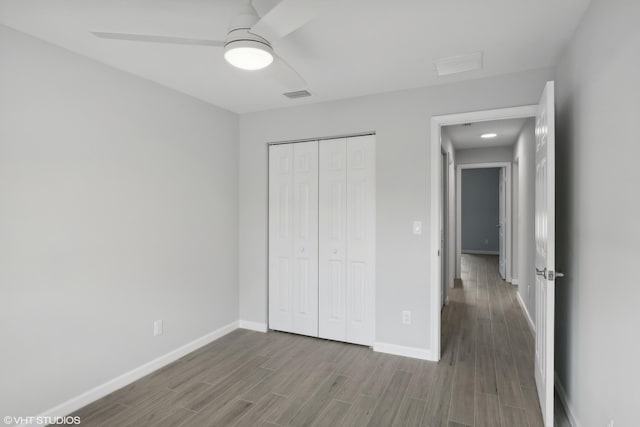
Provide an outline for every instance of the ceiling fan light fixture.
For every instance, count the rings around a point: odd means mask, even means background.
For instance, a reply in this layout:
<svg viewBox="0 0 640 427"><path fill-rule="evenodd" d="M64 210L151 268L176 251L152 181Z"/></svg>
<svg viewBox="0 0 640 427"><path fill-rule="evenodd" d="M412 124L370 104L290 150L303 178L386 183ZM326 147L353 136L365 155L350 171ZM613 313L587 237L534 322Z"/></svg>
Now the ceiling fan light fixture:
<svg viewBox="0 0 640 427"><path fill-rule="evenodd" d="M271 64L274 60L273 51L270 45L254 40L237 40L229 42L225 46L225 51L224 56L225 60L235 67L246 70L259 70L265 68Z"/></svg>

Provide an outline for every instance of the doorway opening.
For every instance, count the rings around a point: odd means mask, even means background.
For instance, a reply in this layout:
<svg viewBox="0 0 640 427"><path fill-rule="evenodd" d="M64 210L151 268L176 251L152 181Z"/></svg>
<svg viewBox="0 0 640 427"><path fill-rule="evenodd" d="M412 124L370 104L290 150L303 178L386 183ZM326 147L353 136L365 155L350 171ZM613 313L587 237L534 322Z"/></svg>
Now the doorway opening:
<svg viewBox="0 0 640 427"><path fill-rule="evenodd" d="M524 106L432 117L431 136L431 192L432 196L431 229L441 232L432 234L431 245L433 252L436 256L431 257L431 281L441 285L431 287L432 320L431 325L431 358L436 361L441 359L441 312L442 302L447 300L447 295L461 275L461 256L458 256L460 247L458 226L459 201L457 196L460 192L458 188L461 179L457 174L463 170L457 166L474 164L482 166L505 167L513 162L513 157L497 157L472 147L454 149L446 129L456 126L467 128L467 132L477 133L477 130L472 130L473 125L496 121L517 119L522 121L536 116L537 105ZM445 164L445 153L447 159Z"/></svg>
<svg viewBox="0 0 640 427"><path fill-rule="evenodd" d="M508 162L496 162L494 163L469 163L456 165L456 176L457 186L455 195L456 199L456 279L461 279L462 254L498 256L499 277L512 284L513 272L513 254L511 249L513 244L512 198L512 164ZM489 151L488 156L494 155ZM509 152L511 147L504 151Z"/></svg>
<svg viewBox="0 0 640 427"><path fill-rule="evenodd" d="M555 232L554 222L555 150L553 111L554 83L547 82L537 105L432 117L431 148L431 230L437 231L431 237L432 316L431 345L432 358L454 366L454 383L468 377L485 378L474 383L486 393L498 394L501 404L517 406L525 391L538 397L540 413L545 425L553 425L554 307L554 281L556 277L554 258ZM487 238L481 239L479 249L465 249L463 255L463 230L457 219L463 215L461 200L462 171L497 168L499 188L498 218L494 225L498 230L498 257L482 246L488 246ZM499 136L508 132L497 126L510 124L516 127L516 136L500 143ZM449 303L440 311L444 281ZM454 161L450 164L445 164L443 152ZM465 132L473 137L464 141ZM513 182L517 183L517 189L510 188ZM512 177L515 170L519 177ZM479 216L476 210L471 215Z"/></svg>

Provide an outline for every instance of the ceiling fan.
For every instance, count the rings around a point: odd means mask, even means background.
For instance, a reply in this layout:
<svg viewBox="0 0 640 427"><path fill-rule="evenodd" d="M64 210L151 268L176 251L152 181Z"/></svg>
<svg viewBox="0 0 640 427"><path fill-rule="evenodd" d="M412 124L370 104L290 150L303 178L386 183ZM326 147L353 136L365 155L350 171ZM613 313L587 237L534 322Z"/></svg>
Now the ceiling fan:
<svg viewBox="0 0 640 427"><path fill-rule="evenodd" d="M270 66L277 68L276 75L287 90L296 90L305 89L307 84L300 74L283 59L275 53L269 40L284 37L306 24L320 14L328 4L335 0L282 0L264 15L260 18L253 6L252 1L248 0L231 22L225 40L198 39L156 35L113 32L91 32L97 37L106 39L141 42L207 46L224 49L224 59L236 67L246 70L258 70Z"/></svg>

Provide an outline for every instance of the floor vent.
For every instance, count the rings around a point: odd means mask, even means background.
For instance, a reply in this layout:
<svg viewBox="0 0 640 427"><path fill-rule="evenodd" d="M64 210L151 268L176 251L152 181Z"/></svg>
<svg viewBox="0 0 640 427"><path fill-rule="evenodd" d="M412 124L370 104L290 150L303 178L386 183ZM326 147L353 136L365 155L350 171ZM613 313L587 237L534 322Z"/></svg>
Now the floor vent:
<svg viewBox="0 0 640 427"><path fill-rule="evenodd" d="M295 99L300 98L312 96L310 92L306 90L299 90L301 91L297 91L285 93L283 95L291 99Z"/></svg>

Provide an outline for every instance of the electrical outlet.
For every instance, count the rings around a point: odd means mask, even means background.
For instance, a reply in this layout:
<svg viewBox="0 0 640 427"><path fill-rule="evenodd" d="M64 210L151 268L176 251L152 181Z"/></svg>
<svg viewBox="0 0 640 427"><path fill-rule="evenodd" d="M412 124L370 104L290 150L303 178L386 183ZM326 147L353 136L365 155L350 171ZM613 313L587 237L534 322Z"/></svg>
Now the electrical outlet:
<svg viewBox="0 0 640 427"><path fill-rule="evenodd" d="M411 311L406 310L402 312L402 323L406 325L412 324L411 323Z"/></svg>
<svg viewBox="0 0 640 427"><path fill-rule="evenodd" d="M155 336L162 335L163 333L163 321L161 320L155 320L153 323L153 335Z"/></svg>
<svg viewBox="0 0 640 427"><path fill-rule="evenodd" d="M488 245L489 243L489 239L485 239L484 243L486 244L484 245Z"/></svg>

